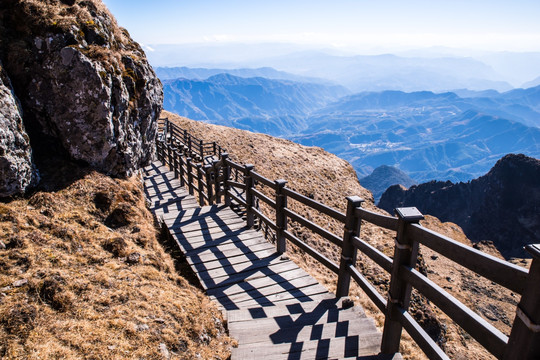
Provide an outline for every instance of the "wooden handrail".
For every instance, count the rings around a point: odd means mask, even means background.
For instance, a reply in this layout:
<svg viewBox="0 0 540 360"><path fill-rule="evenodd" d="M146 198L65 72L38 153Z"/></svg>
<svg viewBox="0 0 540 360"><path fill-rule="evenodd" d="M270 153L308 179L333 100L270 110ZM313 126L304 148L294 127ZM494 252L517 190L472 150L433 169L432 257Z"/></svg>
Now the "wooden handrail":
<svg viewBox="0 0 540 360"><path fill-rule="evenodd" d="M397 218L380 214L367 210L360 207L356 209L355 215L361 219L368 222L380 227L395 231L397 231L398 227L398 222Z"/></svg>
<svg viewBox="0 0 540 360"><path fill-rule="evenodd" d="M328 268L328 269L337 274L339 271L339 266L309 245L299 239L288 231L284 231L285 237L295 245L303 250L322 264Z"/></svg>
<svg viewBox="0 0 540 360"><path fill-rule="evenodd" d="M289 197L295 200L324 214L329 216L342 223L345 223L346 218L345 214L342 213L321 203L318 202L288 188L284 188L284 194Z"/></svg>
<svg viewBox="0 0 540 360"><path fill-rule="evenodd" d="M418 290L444 312L450 316L461 327L494 355L498 357L502 356L505 346L508 341L508 337L503 334L493 326L440 287L416 270L410 267L404 267L401 268L400 276Z"/></svg>
<svg viewBox="0 0 540 360"><path fill-rule="evenodd" d="M276 190L277 186L275 182L266 178L263 176L254 171L253 171L251 175L253 178L255 180L261 183L266 186L270 187L271 189Z"/></svg>
<svg viewBox="0 0 540 360"><path fill-rule="evenodd" d="M329 231L321 227L298 214L287 208L286 207L285 213L289 219L300 224L306 228L310 230L336 245L341 247L343 243L343 240Z"/></svg>
<svg viewBox="0 0 540 360"><path fill-rule="evenodd" d="M467 268L517 293L522 294L528 274L526 270L521 267L499 259L456 241L419 225L414 225L409 229L412 237L417 241L424 245Z"/></svg>
<svg viewBox="0 0 540 360"><path fill-rule="evenodd" d="M436 305L491 353L501 359L534 359L540 356L540 254L540 244L528 248L534 258L529 271L521 267L499 259L423 227L417 222L424 217L414 208L395 209L400 217L379 214L363 208L358 198L350 196L346 214L307 197L287 187L285 180L273 181L254 171L253 165L241 165L230 160L223 148L214 142L205 142L165 119L159 124L162 134L156 138L156 153L159 160L170 166L183 185L187 185L191 195L197 190L200 204L219 202L224 194L227 206L234 202L245 208L247 226L252 227L258 218L258 229L271 229L275 232L276 250L281 253L286 252L286 240L294 244L338 276L337 296L346 296L349 291L349 279L352 278L385 315L385 321L381 353L393 353L398 351L403 327L430 359L449 359L407 311L411 291L413 287ZM509 338L428 278L415 269L419 244L427 247L468 269L522 296ZM395 254L392 259L362 239L360 225L362 221L396 232ZM366 256L390 274L390 290L386 300L355 266L356 251ZM342 251L340 265L335 263L288 230L288 222L296 222L304 228L340 247ZM293 211L288 205L289 198L312 210L334 219L345 226L343 238ZM258 206L259 199L275 211L275 221L269 218ZM266 191L257 190L257 185L274 191L275 200Z"/></svg>

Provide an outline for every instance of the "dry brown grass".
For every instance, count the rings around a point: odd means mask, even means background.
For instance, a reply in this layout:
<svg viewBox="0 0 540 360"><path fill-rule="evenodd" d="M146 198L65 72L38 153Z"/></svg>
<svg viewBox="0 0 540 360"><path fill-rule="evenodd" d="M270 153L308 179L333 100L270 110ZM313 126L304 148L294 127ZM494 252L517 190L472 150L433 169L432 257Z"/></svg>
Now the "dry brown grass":
<svg viewBox="0 0 540 360"><path fill-rule="evenodd" d="M130 38L128 31L118 25L115 19L101 0L20 0L17 6L25 15L25 22L18 31L29 31L35 34L41 34L46 32L54 34L59 33L72 33L77 41L76 47L90 58L102 63L108 71L120 74L125 71L125 66L122 61L122 57L129 56L136 60L145 57L144 53L138 44Z"/></svg>
<svg viewBox="0 0 540 360"><path fill-rule="evenodd" d="M115 180L94 172L57 192L39 192L30 197L0 204L0 238L5 246L0 252L0 357L8 359L122 359L131 358L162 359L164 350L173 358L188 359L199 357L205 359L225 359L230 355L231 340L226 334L220 313L204 294L177 273L172 259L164 250L158 239L152 216L146 208L140 180L135 177L128 180Z"/></svg>
<svg viewBox="0 0 540 360"><path fill-rule="evenodd" d="M196 136L207 141L216 141L228 151L232 160L243 164L250 163L255 165L255 171L272 180L282 178L288 180L287 186L303 194L344 212L346 205L345 196L357 195L365 199L364 207L378 212L385 213L374 205L371 193L361 186L351 165L345 161L316 147L305 147L289 141L264 135L194 121L164 111L161 117L167 117ZM509 332L517 300L516 295L476 275L453 262L425 248L421 248L421 265L430 278L505 333ZM492 358L484 349L437 308L416 295L412 308L418 319L429 325L435 321L443 330L441 345L452 359L481 359ZM303 252L289 245L290 257L330 290L335 291L336 276ZM362 224L362 238L389 256L393 256L394 234L390 231L368 224ZM288 224L296 235L337 263L339 258L339 250L335 246L295 224ZM291 200L288 207L341 237L343 230L342 225ZM388 275L365 256L360 256L358 266L371 282L375 282L383 295L388 289ZM426 216L423 225L470 246L470 242L456 224L442 223L434 217ZM349 295L365 308L367 313L376 320L377 325L382 328L384 317L361 289L353 285ZM408 335L404 334L400 349L406 359L422 359L426 357ZM482 244L481 249L495 256L500 256L496 249L488 244Z"/></svg>
<svg viewBox="0 0 540 360"><path fill-rule="evenodd" d="M130 41L124 28L119 27L113 16L101 0L66 0L62 1L58 0L19 0L25 11L25 13L32 16L33 21L47 27L57 28L58 30L67 31L74 26L97 27L96 18L107 18L109 27L108 29L120 44L128 44Z"/></svg>

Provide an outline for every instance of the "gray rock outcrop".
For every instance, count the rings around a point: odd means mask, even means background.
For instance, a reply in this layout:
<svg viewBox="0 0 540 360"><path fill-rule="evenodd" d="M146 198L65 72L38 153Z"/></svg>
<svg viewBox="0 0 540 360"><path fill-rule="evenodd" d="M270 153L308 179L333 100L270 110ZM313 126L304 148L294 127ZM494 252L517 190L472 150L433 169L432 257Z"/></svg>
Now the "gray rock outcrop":
<svg viewBox="0 0 540 360"><path fill-rule="evenodd" d="M36 158L48 156L48 152L59 151L71 158L113 176L126 176L150 161L155 149L154 141L157 129L156 121L161 111L163 98L162 86L148 62L141 47L131 39L127 31L118 27L115 21L100 0L72 1L51 0L37 3L29 0L2 0L0 7L0 57L12 82L14 90L21 103L24 115L23 120L28 131Z"/></svg>
<svg viewBox="0 0 540 360"><path fill-rule="evenodd" d="M490 239L505 258L528 256L523 247L528 244L537 243L540 232L540 218L537 213L540 202L540 160L520 154L508 154L499 160L488 173L467 183L458 183L434 181L414 186L407 190L397 185L388 188L382 196L378 206L390 212L397 207L415 206L423 213L435 216L442 221L451 221L461 226L468 238L476 242Z"/></svg>
<svg viewBox="0 0 540 360"><path fill-rule="evenodd" d="M3 70L2 64L0 62L0 197L5 197L23 193L36 177L36 173L32 161L32 153L29 141L29 137L26 133L22 120L22 115L17 101L13 93L9 79Z"/></svg>

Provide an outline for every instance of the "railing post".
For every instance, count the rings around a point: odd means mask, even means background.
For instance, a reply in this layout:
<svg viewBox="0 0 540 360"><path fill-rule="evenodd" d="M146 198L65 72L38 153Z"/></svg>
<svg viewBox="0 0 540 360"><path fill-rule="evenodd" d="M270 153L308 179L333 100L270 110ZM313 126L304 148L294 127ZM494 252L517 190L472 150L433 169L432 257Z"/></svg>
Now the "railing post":
<svg viewBox="0 0 540 360"><path fill-rule="evenodd" d="M218 204L222 203L221 202L220 186L219 179L219 168L218 166L219 160L213 160L212 165L214 176L214 185L215 191L214 189L215 197L215 202Z"/></svg>
<svg viewBox="0 0 540 360"><path fill-rule="evenodd" d="M186 161L187 163L187 170L188 186L188 190L190 195L194 195L193 183L192 164L192 159L191 157L187 157Z"/></svg>
<svg viewBox="0 0 540 360"><path fill-rule="evenodd" d="M342 247L336 294L337 298L348 296L349 292L351 276L348 269L348 265L356 265L357 250L352 241L353 237L358 236L360 232L360 227L361 221L355 214L355 209L361 206L364 201L363 199L357 196L347 197L347 208Z"/></svg>
<svg viewBox="0 0 540 360"><path fill-rule="evenodd" d="M204 192L204 188L202 176L203 176L202 164L198 163L197 165L196 163L196 169L198 185L198 193L199 203L201 207L204 206L204 198L203 194Z"/></svg>
<svg viewBox="0 0 540 360"><path fill-rule="evenodd" d="M525 289L518 305L513 325L503 359L508 360L518 359L531 360L540 358L540 244L528 245L524 248L531 254L533 258L527 279Z"/></svg>
<svg viewBox="0 0 540 360"><path fill-rule="evenodd" d="M166 143L167 153L167 162L170 169L172 166L172 148L170 143Z"/></svg>
<svg viewBox="0 0 540 360"><path fill-rule="evenodd" d="M157 159L162 162L163 162L162 149L162 140L157 140L156 147L156 151Z"/></svg>
<svg viewBox="0 0 540 360"><path fill-rule="evenodd" d="M415 267L418 253L418 243L407 235L407 229L411 223L417 223L425 217L414 207L395 209L398 219L398 228L395 241L395 247L388 298L381 348L381 353L386 354L393 354L399 352L399 347L402 330L402 325L400 321L398 312L400 308L407 310L410 303L411 285L400 278L401 266Z"/></svg>
<svg viewBox="0 0 540 360"><path fill-rule="evenodd" d="M181 187L185 185L185 181L184 179L185 175L184 164L184 158L181 154L178 158L179 164L179 175Z"/></svg>
<svg viewBox="0 0 540 360"><path fill-rule="evenodd" d="M217 149L217 144L214 140L213 145L213 153L214 155L218 154Z"/></svg>
<svg viewBox="0 0 540 360"><path fill-rule="evenodd" d="M173 150L173 163L175 178L179 178L179 169L178 171L179 163L178 161L179 157L179 153L177 148L175 147Z"/></svg>
<svg viewBox="0 0 540 360"><path fill-rule="evenodd" d="M163 137L165 144L167 141L167 139L169 131L169 122L168 118L165 118L164 123L164 127L163 131L164 133L164 137Z"/></svg>
<svg viewBox="0 0 540 360"><path fill-rule="evenodd" d="M251 191L254 185L252 175L251 177L251 172L255 167L251 164L245 164L244 167L244 181L246 188L245 192L246 196L246 217L247 227L252 228L254 225L254 214L252 210L254 201L253 195Z"/></svg>
<svg viewBox="0 0 540 360"><path fill-rule="evenodd" d="M204 165L203 169L206 176L207 190L209 205L213 204L212 203L213 191L211 182L212 182L211 176L212 176L211 172L212 166L210 165Z"/></svg>
<svg viewBox="0 0 540 360"><path fill-rule="evenodd" d="M230 187L229 184L230 171L230 167L227 161L228 159L228 153L221 153L221 160L223 164L223 183L224 201L226 206L230 206L231 204L231 200L229 194Z"/></svg>
<svg viewBox="0 0 540 360"><path fill-rule="evenodd" d="M287 182L286 180L281 179L275 181L276 187L276 224L277 228L276 235L276 249L278 253L282 254L286 252L286 243L285 232L287 229L287 218L284 210L287 206L287 198L285 194L283 194L283 190Z"/></svg>
<svg viewBox="0 0 540 360"><path fill-rule="evenodd" d="M200 140L199 143L199 152L201 160L202 163L204 160L204 147L203 140Z"/></svg>

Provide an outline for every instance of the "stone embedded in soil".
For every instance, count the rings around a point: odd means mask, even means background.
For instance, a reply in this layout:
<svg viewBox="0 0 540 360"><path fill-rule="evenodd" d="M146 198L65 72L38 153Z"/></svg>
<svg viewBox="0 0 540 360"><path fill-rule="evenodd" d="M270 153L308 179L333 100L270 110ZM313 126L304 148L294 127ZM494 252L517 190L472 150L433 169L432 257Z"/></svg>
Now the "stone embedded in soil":
<svg viewBox="0 0 540 360"><path fill-rule="evenodd" d="M168 359L170 359L171 355L166 345L167 344L161 343L160 342L159 347L160 353L162 354L163 358Z"/></svg>
<svg viewBox="0 0 540 360"><path fill-rule="evenodd" d="M19 279L21 280L14 281L12 284L13 287L21 287L27 284L28 282L28 280L26 279Z"/></svg>
<svg viewBox="0 0 540 360"><path fill-rule="evenodd" d="M139 324L136 326L136 330L142 332L142 331L146 331L149 330L149 326L146 324Z"/></svg>
<svg viewBox="0 0 540 360"><path fill-rule="evenodd" d="M139 253L135 252L133 253L132 253L127 257L126 262L130 264L134 264L139 263L141 256Z"/></svg>

